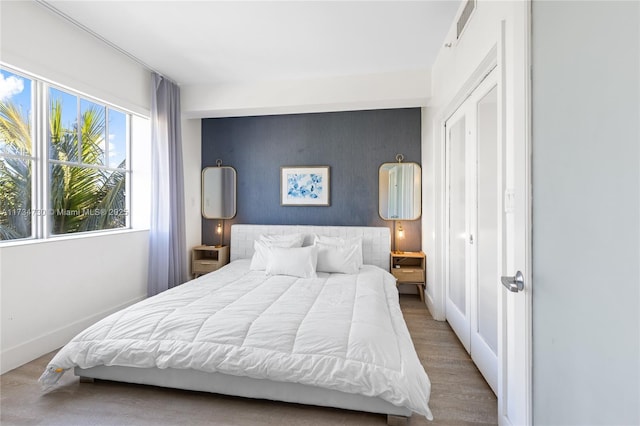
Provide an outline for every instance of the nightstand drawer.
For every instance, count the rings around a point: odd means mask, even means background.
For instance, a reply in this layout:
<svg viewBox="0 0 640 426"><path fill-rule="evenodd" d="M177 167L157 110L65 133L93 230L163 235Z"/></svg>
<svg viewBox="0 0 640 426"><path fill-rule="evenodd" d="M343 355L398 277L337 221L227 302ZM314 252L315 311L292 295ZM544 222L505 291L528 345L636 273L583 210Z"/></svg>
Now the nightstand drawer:
<svg viewBox="0 0 640 426"><path fill-rule="evenodd" d="M211 272L220 268L222 262L215 261L201 260L197 260L193 262L193 274L206 273Z"/></svg>
<svg viewBox="0 0 640 426"><path fill-rule="evenodd" d="M392 273L396 278L399 282L424 283L424 270L420 268L401 267L392 269Z"/></svg>

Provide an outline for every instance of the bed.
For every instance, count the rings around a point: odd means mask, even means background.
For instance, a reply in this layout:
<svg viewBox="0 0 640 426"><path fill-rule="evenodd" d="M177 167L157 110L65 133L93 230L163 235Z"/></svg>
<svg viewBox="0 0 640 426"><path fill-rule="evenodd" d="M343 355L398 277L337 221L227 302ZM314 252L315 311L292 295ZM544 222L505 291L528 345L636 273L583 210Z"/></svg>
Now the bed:
<svg viewBox="0 0 640 426"><path fill-rule="evenodd" d="M430 382L417 356L399 307L395 280L389 272L389 228L365 227L271 225L235 225L231 230L231 263L225 267L133 305L102 320L78 335L57 353L39 380L45 385L53 385L66 370L73 369L83 382L98 379L144 384L385 414L389 424L403 424L413 412L432 419L428 405ZM316 252L334 241L359 241L362 260L355 273L331 273L313 270L313 275L282 274L278 268L297 268L305 260L295 260L299 253L315 253L319 270L321 260ZM261 238L286 239L292 235L300 236L299 248L271 248L265 270L260 269ZM286 256L279 266L273 257L275 252ZM341 259L351 257L340 251Z"/></svg>

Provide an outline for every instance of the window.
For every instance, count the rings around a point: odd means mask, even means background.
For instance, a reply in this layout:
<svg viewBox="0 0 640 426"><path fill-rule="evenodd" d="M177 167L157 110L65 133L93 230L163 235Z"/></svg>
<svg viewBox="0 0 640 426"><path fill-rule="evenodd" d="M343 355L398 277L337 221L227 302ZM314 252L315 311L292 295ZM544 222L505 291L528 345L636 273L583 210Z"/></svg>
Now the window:
<svg viewBox="0 0 640 426"><path fill-rule="evenodd" d="M34 237L45 238L49 236L129 227L129 210L128 187L130 179L129 153L131 115L123 111L90 98L34 79L30 79L4 69L0 69L0 186L0 239L5 240ZM42 111L40 117L32 111Z"/></svg>
<svg viewBox="0 0 640 426"><path fill-rule="evenodd" d="M49 187L51 234L58 234L119 228L126 227L127 208L125 195L127 175L126 163L128 119L125 113L50 86L48 108L49 126L48 141L49 163Z"/></svg>
<svg viewBox="0 0 640 426"><path fill-rule="evenodd" d="M35 159L33 145L33 80L0 69L0 240L8 240L24 238L28 238L33 235L32 226L32 196L34 163Z"/></svg>

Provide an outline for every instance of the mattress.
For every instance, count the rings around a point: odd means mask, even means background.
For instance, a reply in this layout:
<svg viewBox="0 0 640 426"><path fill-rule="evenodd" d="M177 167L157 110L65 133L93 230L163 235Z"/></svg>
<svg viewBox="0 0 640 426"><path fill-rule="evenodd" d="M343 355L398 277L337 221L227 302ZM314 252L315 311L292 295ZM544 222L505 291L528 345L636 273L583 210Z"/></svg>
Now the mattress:
<svg viewBox="0 0 640 426"><path fill-rule="evenodd" d="M249 259L239 259L219 270L145 300L106 318L79 334L56 354L40 380L47 385L53 383L70 368L89 369L101 366L114 366L140 369L185 370L297 384L380 399L431 418L429 407L430 382L418 359L400 310L394 276L376 266L364 265L358 274L336 274L318 273L318 277L305 279L287 276L268 276L263 271L249 271Z"/></svg>

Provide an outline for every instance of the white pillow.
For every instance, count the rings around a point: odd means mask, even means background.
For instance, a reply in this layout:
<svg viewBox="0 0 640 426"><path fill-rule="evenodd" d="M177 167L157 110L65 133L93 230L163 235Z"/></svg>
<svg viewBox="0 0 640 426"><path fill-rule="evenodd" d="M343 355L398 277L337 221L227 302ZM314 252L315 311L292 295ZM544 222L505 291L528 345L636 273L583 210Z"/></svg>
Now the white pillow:
<svg viewBox="0 0 640 426"><path fill-rule="evenodd" d="M269 252L268 261L266 267L266 273L270 275L288 275L303 278L316 278L317 246L307 246L309 247L290 248L274 247L268 248Z"/></svg>
<svg viewBox="0 0 640 426"><path fill-rule="evenodd" d="M289 234L287 235L260 235L254 243L254 252L250 266L250 270L265 270L268 258L268 249L271 247L301 247L304 240L304 234Z"/></svg>
<svg viewBox="0 0 640 426"><path fill-rule="evenodd" d="M363 266L362 241L361 237L347 238L320 236L316 236L314 240L314 244L319 246L317 270L325 272L351 273L355 273Z"/></svg>
<svg viewBox="0 0 640 426"><path fill-rule="evenodd" d="M323 272L336 273L353 274L358 272L360 268L358 265L358 259L362 257L358 245L348 245L340 246L316 242L318 249L317 271Z"/></svg>
<svg viewBox="0 0 640 426"><path fill-rule="evenodd" d="M279 247L302 247L304 240L304 234L298 233L294 233L292 234L286 234L282 235L278 234L266 235L264 234L259 236L257 239L271 245Z"/></svg>

